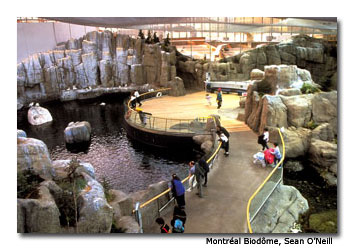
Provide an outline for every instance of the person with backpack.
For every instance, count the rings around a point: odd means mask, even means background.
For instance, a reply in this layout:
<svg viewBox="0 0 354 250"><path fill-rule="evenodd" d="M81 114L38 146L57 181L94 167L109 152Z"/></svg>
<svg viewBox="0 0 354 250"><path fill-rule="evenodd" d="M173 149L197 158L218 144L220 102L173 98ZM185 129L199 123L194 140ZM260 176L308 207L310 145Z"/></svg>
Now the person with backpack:
<svg viewBox="0 0 354 250"><path fill-rule="evenodd" d="M170 233L169 231L169 227L165 222L163 218L160 217L155 220L155 221L160 227L160 232L163 233Z"/></svg>
<svg viewBox="0 0 354 250"><path fill-rule="evenodd" d="M261 144L262 146L262 152L265 148L269 149L268 145L267 144L269 141L269 132L267 127L265 128L264 129L263 135L262 133L258 138L258 144Z"/></svg>
<svg viewBox="0 0 354 250"><path fill-rule="evenodd" d="M222 147L225 151L224 155L227 156L229 156L229 139L230 135L228 131L223 127L222 126L218 126L216 127L217 131L217 135L218 134L220 139L219 139L222 143Z"/></svg>
<svg viewBox="0 0 354 250"><path fill-rule="evenodd" d="M186 220L186 214L183 208L178 207L180 206L175 206L174 209L173 215L173 219L171 220L172 232L173 233L183 233L184 231L185 224Z"/></svg>
<svg viewBox="0 0 354 250"><path fill-rule="evenodd" d="M184 208L185 204L185 189L180 179L176 174L172 174L172 179L169 185L169 186L171 189L172 193L176 200L179 207Z"/></svg>
<svg viewBox="0 0 354 250"><path fill-rule="evenodd" d="M206 187L207 187L207 176L210 169L209 170L209 166L208 163L203 159L205 158L201 158L198 162L198 163L204 170L204 182L203 186Z"/></svg>

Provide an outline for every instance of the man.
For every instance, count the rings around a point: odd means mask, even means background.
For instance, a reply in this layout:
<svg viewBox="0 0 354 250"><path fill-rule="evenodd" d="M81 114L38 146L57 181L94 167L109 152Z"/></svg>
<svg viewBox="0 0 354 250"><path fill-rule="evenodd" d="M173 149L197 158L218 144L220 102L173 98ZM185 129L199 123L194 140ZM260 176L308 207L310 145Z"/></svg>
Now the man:
<svg viewBox="0 0 354 250"><path fill-rule="evenodd" d="M196 178L198 190L198 193L195 193L201 198L203 198L202 187L202 182L205 175L205 171L199 164L195 164L195 172L194 174Z"/></svg>
<svg viewBox="0 0 354 250"><path fill-rule="evenodd" d="M206 187L207 187L207 175L209 171L209 166L207 162L202 158L198 161L199 166L201 166L204 170L205 171L204 178L204 182L203 186Z"/></svg>
<svg viewBox="0 0 354 250"><path fill-rule="evenodd" d="M222 149L223 147L225 151L224 155L227 156L229 155L229 139L230 135L228 131L223 127L221 126L217 126L217 134L219 135L220 139L222 142ZM221 136L224 135L225 137Z"/></svg>
<svg viewBox="0 0 354 250"><path fill-rule="evenodd" d="M219 109L221 107L222 103L222 97L221 88L219 88L218 91L216 100L218 105L217 109Z"/></svg>
<svg viewBox="0 0 354 250"><path fill-rule="evenodd" d="M139 105L139 107L143 105L141 103L140 100L140 95L138 91L139 90L135 90L134 95L136 99L136 101Z"/></svg>

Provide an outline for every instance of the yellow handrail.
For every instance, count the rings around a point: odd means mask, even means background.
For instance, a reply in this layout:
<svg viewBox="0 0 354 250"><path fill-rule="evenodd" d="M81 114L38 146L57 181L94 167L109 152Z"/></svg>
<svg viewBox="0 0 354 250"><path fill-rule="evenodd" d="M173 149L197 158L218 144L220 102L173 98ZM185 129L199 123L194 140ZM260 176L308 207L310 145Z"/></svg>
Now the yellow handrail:
<svg viewBox="0 0 354 250"><path fill-rule="evenodd" d="M161 89L154 91L144 93L139 96L141 96L148 95L146 94L156 93L167 90L169 90L172 88L165 88ZM133 110L130 106L131 100L129 100L128 103L128 109Z"/></svg>
<svg viewBox="0 0 354 250"><path fill-rule="evenodd" d="M283 162L285 157L285 146L282 134L279 128L278 129L278 130L282 143L283 152L281 160L279 162L272 171L266 178L263 182L252 195L249 199L247 206L247 212L246 210L247 216L247 220L248 228L250 233L253 233L251 226L250 217L250 211L249 213L250 205L251 203L254 198L259 192L263 187L265 184L272 176L278 168Z"/></svg>
<svg viewBox="0 0 354 250"><path fill-rule="evenodd" d="M169 187L168 189L156 196L147 201L138 207L141 208L142 208L154 201L160 197L164 195L170 191L172 190ZM222 144L221 142L220 142L217 148L211 157L208 157L210 158L206 161L209 165L209 163L217 153L219 150ZM182 183L186 182L189 178L189 176L186 177L186 178L182 180ZM133 210L133 214L135 211L136 210Z"/></svg>

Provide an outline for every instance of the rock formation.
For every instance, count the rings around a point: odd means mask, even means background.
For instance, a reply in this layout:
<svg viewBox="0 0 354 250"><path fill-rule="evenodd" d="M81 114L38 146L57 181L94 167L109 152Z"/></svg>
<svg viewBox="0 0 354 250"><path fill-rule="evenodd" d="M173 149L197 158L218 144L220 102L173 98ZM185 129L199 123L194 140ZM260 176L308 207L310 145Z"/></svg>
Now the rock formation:
<svg viewBox="0 0 354 250"><path fill-rule="evenodd" d="M20 108L25 104L35 101L44 101L57 99L66 100L71 100L79 97L76 92L80 90L100 88L113 88L128 85L132 85L136 88L148 83L157 86L165 86L169 83L170 86L180 83L174 79L177 75L176 65L177 63L176 48L171 46L162 48L160 44L146 44L140 38L134 39L126 35L114 34L109 31L100 32L94 31L88 33L80 39L70 40L65 44L57 47L49 51L35 54L29 57L17 65L18 99L18 107ZM71 91L70 93L62 94L67 91Z"/></svg>
<svg viewBox="0 0 354 250"><path fill-rule="evenodd" d="M42 107L38 106L32 106L28 111L27 118L28 116L28 122L33 125L41 125L45 123L51 122L53 119L49 111L46 109Z"/></svg>
<svg viewBox="0 0 354 250"><path fill-rule="evenodd" d="M86 142L90 141L91 137L91 127L90 123L86 121L81 121L83 122L72 122L68 124L64 131L65 142L69 144L79 143Z"/></svg>
<svg viewBox="0 0 354 250"><path fill-rule="evenodd" d="M293 223L299 220L300 215L305 213L309 208L307 201L295 187L279 184L262 208L251 224L254 233L288 233L290 228ZM269 189L273 187L274 183L268 182L261 191L262 192L268 193Z"/></svg>

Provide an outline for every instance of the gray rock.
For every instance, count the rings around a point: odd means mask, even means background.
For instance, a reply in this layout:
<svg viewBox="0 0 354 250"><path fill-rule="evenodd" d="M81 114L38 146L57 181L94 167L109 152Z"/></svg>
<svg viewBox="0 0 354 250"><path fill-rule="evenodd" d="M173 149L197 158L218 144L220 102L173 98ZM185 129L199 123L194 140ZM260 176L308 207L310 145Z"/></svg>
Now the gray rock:
<svg viewBox="0 0 354 250"><path fill-rule="evenodd" d="M287 108L282 101L282 100L279 96L275 96L265 95L262 100L263 101L262 110L261 114L260 121L259 131L263 131L265 127L276 127L280 128L282 127L287 128L288 126L288 114L287 116L288 111Z"/></svg>
<svg viewBox="0 0 354 250"><path fill-rule="evenodd" d="M193 140L196 144L200 145L204 143L203 142L211 140L210 141L212 140L212 136L210 135L195 135L197 136L193 136Z"/></svg>
<svg viewBox="0 0 354 250"><path fill-rule="evenodd" d="M313 95L311 94L307 94L309 95L289 96L290 97L281 96L281 98L287 109L287 115L289 126L302 127L303 127L311 120L312 110L312 103Z"/></svg>
<svg viewBox="0 0 354 250"><path fill-rule="evenodd" d="M97 55L92 52L91 53L85 54L82 55L83 68L84 68L85 75L87 79L87 82L88 86L96 86L98 82L98 73L97 75L98 70L98 66Z"/></svg>
<svg viewBox="0 0 354 250"><path fill-rule="evenodd" d="M64 132L65 142L68 143L76 143L87 142L90 140L91 136L91 127L90 123L86 121L71 123L65 128Z"/></svg>
<svg viewBox="0 0 354 250"><path fill-rule="evenodd" d="M53 161L52 165L54 172L54 174L53 175L55 180L60 180L64 179L68 177L68 172L67 174L66 169L69 165L71 161L69 160L55 160L57 161ZM76 169L75 173L78 175L82 174L80 173L85 173L89 175L91 178L95 179L95 171L92 165L89 163L80 162L80 166Z"/></svg>
<svg viewBox="0 0 354 250"><path fill-rule="evenodd" d="M118 190L108 190L112 198L113 196L113 200L109 203L112 207L114 212L113 217L115 224L117 224L121 217L126 216L132 216L133 206L133 199L123 192Z"/></svg>
<svg viewBox="0 0 354 250"><path fill-rule="evenodd" d="M167 87L172 89L169 90L169 95L174 96L182 96L186 94L186 92L183 81L181 78L177 77L174 77L176 78L172 81L168 82Z"/></svg>
<svg viewBox="0 0 354 250"><path fill-rule="evenodd" d="M289 158L295 158L300 156L304 156L307 152L310 146L311 132L311 130L303 128L298 128L290 127L284 131L283 135L286 153L286 157Z"/></svg>
<svg viewBox="0 0 354 250"><path fill-rule="evenodd" d="M312 99L313 106L312 113L313 117L313 121L316 123L328 123L332 125L334 135L337 135L337 91L332 91L330 92L322 92L314 94L313 101Z"/></svg>
<svg viewBox="0 0 354 250"><path fill-rule="evenodd" d="M253 69L250 74L250 79L253 80L262 80L264 77L265 73L262 71L258 69Z"/></svg>
<svg viewBox="0 0 354 250"><path fill-rule="evenodd" d="M80 217L78 223L78 233L109 233L111 229L113 214L113 210L111 206L107 203L104 192L103 188L99 182L98 182L89 175L85 173L81 173L87 182L87 186L91 187L88 189L82 190L78 198L79 210Z"/></svg>
<svg viewBox="0 0 354 250"><path fill-rule="evenodd" d="M302 93L300 89L295 88L291 88L289 89L283 89L278 92L278 95L289 96L301 95Z"/></svg>
<svg viewBox="0 0 354 250"><path fill-rule="evenodd" d="M137 223L133 217L129 216L124 216L120 218L120 219L117 223L117 227L121 229L124 233L140 233L140 228L138 223Z"/></svg>
<svg viewBox="0 0 354 250"><path fill-rule="evenodd" d="M289 171L297 172L301 171L305 168L304 167L302 163L298 161L289 160L287 161L286 162L284 168L291 170Z"/></svg>
<svg viewBox="0 0 354 250"><path fill-rule="evenodd" d="M292 226L294 222L298 221L300 215L305 213L309 208L307 201L295 187L279 184L272 194L266 202L263 207L253 221L251 225L254 233L287 233ZM274 183L268 182L260 192L257 197L262 197L262 193L266 194L273 187Z"/></svg>
<svg viewBox="0 0 354 250"><path fill-rule="evenodd" d="M202 146L200 146L203 151L206 155L209 155L211 152L212 154L213 148L214 143L210 140L206 141L205 141L200 145Z"/></svg>
<svg viewBox="0 0 354 250"><path fill-rule="evenodd" d="M112 87L113 83L112 76L112 65L111 61L107 60L101 60L99 64L100 74L100 80L103 88L104 87Z"/></svg>
<svg viewBox="0 0 354 250"><path fill-rule="evenodd" d="M312 138L314 139L318 139L324 141L333 142L334 138L333 130L332 126L328 123L325 123L321 124L312 131Z"/></svg>
<svg viewBox="0 0 354 250"><path fill-rule="evenodd" d="M26 132L22 130L17 129L17 137L25 137L26 139L27 135Z"/></svg>
<svg viewBox="0 0 354 250"><path fill-rule="evenodd" d="M132 83L133 83L137 85L141 85L145 83L144 79L144 75L143 66L142 64L135 64L131 66L130 76Z"/></svg>
<svg viewBox="0 0 354 250"><path fill-rule="evenodd" d="M20 233L60 233L61 231L59 218L60 214L55 202L48 189L44 186L39 186L39 199L17 199L17 215L18 213L17 232Z"/></svg>
<svg viewBox="0 0 354 250"><path fill-rule="evenodd" d="M17 171L21 172L25 170L29 170L35 175L37 175L46 180L51 180L55 173L52 168L52 164L48 150L47 146L41 141L33 138L17 137Z"/></svg>

